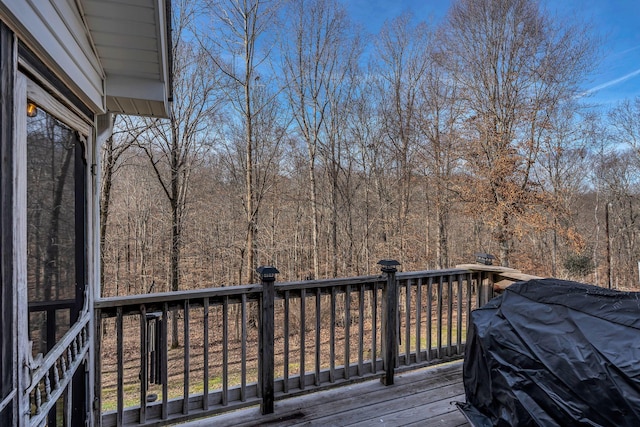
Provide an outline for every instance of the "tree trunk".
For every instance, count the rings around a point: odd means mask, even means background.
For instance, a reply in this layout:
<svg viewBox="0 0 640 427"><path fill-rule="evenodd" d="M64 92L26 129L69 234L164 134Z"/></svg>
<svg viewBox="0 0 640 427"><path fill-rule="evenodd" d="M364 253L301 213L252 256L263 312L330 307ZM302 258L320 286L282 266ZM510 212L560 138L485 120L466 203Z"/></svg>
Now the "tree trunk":
<svg viewBox="0 0 640 427"><path fill-rule="evenodd" d="M510 216L505 211L502 216L502 223L498 227L498 240L500 255L501 266L506 267L510 267L510 234L508 229Z"/></svg>
<svg viewBox="0 0 640 427"><path fill-rule="evenodd" d="M180 247L181 221L181 208L179 198L179 151L177 131L173 122L172 124L171 174L171 195L170 202L172 213L171 253L170 256L170 273L171 291L175 292L179 290L180 277L179 277ZM179 345L177 311L174 311L172 322L172 336L171 347L176 349Z"/></svg>
<svg viewBox="0 0 640 427"><path fill-rule="evenodd" d="M447 232L448 228L447 217L444 206L442 206L442 203L439 199L436 204L437 228L437 268L442 269L447 268L449 263L448 246L448 237ZM437 196L438 200L441 196Z"/></svg>
<svg viewBox="0 0 640 427"><path fill-rule="evenodd" d="M253 155L252 114L250 98L250 91L249 80L251 75L250 71L251 63L247 61L247 70L246 75L247 79L244 86L245 94L245 109L246 143L246 173L245 177L246 193L246 207L247 223L246 246L246 263L248 283L254 283L255 255L256 250L255 245L256 220L257 212L254 212L254 195L253 172L254 166ZM244 43L248 43L247 39Z"/></svg>
<svg viewBox="0 0 640 427"><path fill-rule="evenodd" d="M337 226L338 219L337 208L337 170L332 171L331 207L332 211L331 216L331 248L332 252L331 257L331 275L335 278L338 274L338 249ZM337 166L333 164L333 168L337 168Z"/></svg>
<svg viewBox="0 0 640 427"><path fill-rule="evenodd" d="M319 216L317 202L317 185L315 177L315 162L314 157L310 153L309 164L309 174L310 196L310 200L312 215L312 243L313 265L314 279L319 278Z"/></svg>
<svg viewBox="0 0 640 427"><path fill-rule="evenodd" d="M100 257L101 261L100 274L100 295L104 295L104 255L103 250L106 240L107 224L111 194L114 162L113 149L113 136L107 138L103 149L105 152L102 175L102 186L100 198Z"/></svg>

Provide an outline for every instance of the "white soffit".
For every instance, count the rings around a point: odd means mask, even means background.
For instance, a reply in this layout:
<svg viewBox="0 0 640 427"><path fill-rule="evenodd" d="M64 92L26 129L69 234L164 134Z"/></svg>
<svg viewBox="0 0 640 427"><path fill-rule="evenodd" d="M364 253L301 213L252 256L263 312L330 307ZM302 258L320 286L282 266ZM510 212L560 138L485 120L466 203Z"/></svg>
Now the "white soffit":
<svg viewBox="0 0 640 427"><path fill-rule="evenodd" d="M107 110L116 113L161 117L168 117L169 113L168 99L170 92L169 59L169 37L167 30L166 2L171 0L80 0L92 40L104 71Z"/></svg>

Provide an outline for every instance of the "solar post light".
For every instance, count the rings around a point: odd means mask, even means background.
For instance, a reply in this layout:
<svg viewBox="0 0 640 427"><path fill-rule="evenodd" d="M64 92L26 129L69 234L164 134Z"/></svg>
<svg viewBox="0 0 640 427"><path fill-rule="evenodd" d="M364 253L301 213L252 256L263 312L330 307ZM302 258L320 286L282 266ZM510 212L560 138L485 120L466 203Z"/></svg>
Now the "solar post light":
<svg viewBox="0 0 640 427"><path fill-rule="evenodd" d="M478 264L489 265L493 265L493 260L496 259L493 255L485 253L476 253L475 255L476 261Z"/></svg>
<svg viewBox="0 0 640 427"><path fill-rule="evenodd" d="M260 275L261 279L261 281L266 282L271 281L275 281L277 273L278 275L280 271L276 268L271 266L261 266L256 269L256 272Z"/></svg>

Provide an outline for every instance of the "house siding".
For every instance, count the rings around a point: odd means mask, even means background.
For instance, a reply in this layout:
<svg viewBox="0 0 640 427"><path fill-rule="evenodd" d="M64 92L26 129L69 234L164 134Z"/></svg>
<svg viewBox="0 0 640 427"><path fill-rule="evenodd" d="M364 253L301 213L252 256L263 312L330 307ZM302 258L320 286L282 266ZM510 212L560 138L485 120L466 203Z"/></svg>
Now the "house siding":
<svg viewBox="0 0 640 427"><path fill-rule="evenodd" d="M0 18L14 30L22 42L26 45L85 103L96 113L103 113L106 109L104 98L104 73L92 46L89 33L73 0L0 0Z"/></svg>

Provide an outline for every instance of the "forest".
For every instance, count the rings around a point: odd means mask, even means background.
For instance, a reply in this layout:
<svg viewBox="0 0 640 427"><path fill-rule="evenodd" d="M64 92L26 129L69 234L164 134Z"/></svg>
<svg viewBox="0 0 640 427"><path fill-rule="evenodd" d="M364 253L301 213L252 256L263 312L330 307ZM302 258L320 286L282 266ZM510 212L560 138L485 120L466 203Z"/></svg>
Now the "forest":
<svg viewBox="0 0 640 427"><path fill-rule="evenodd" d="M255 283L258 265L277 266L281 281L343 277L379 273L379 259L397 259L402 271L440 269L474 261L476 252L493 254L498 264L543 277L567 278L619 289L637 288L639 255L640 99L628 99L607 108L592 103L584 88L602 53L600 36L585 22L560 20L534 0L454 0L442 23L421 22L408 13L388 18L379 34L370 34L350 20L342 2L333 0L176 0L172 2L172 52L173 92L170 119L116 116L113 135L103 144L100 165L101 296L109 296Z"/></svg>

